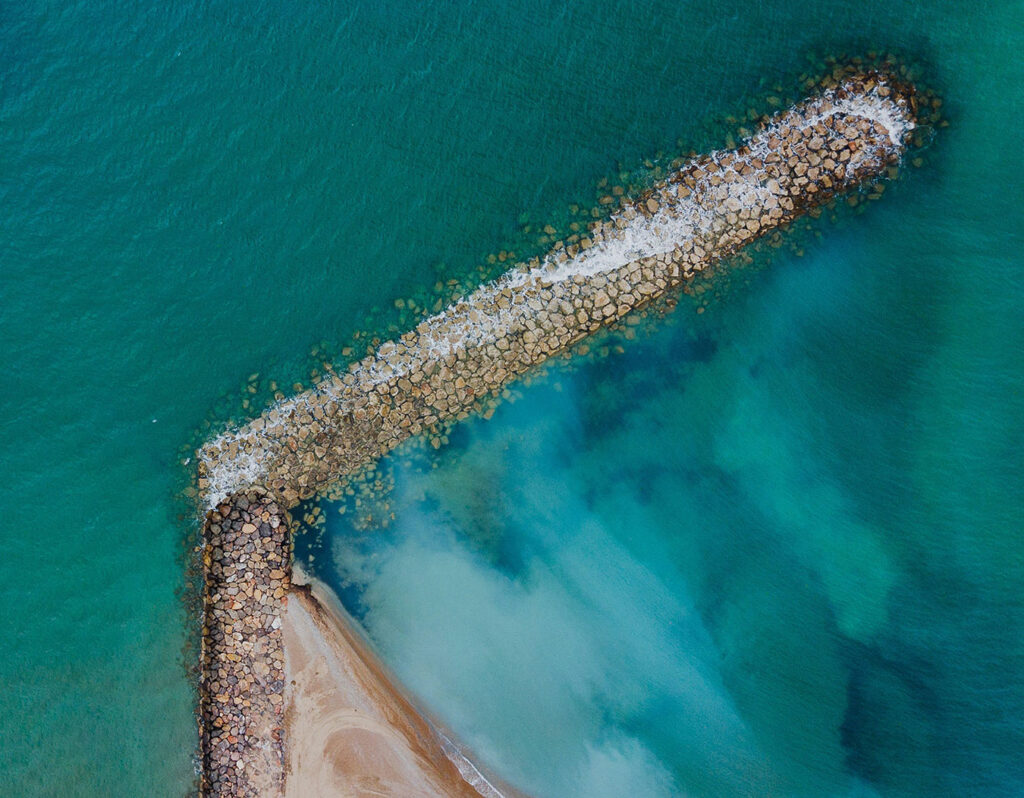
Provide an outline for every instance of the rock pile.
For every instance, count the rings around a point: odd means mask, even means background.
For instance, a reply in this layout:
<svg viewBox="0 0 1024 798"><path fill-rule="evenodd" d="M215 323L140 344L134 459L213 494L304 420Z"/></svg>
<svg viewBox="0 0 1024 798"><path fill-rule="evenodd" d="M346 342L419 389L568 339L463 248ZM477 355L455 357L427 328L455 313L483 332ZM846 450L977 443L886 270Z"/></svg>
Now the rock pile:
<svg viewBox="0 0 1024 798"><path fill-rule="evenodd" d="M874 71L849 78L836 87L775 116L738 149L714 152L689 162L641 197L625 201L608 221L593 223L586 237L574 243L558 242L545 257L518 266L354 365L343 375L331 375L312 389L275 405L249 424L209 442L200 452L200 489L210 507L235 492L259 487L288 505L307 497L436 423L464 413L479 398L501 389L508 381L606 324L610 324L747 244L860 183L881 176L903 153L905 136L914 128L914 90Z"/></svg>
<svg viewBox="0 0 1024 798"><path fill-rule="evenodd" d="M200 724L203 795L228 796L274 796L282 793L284 773L283 735L284 689L284 659L281 618L290 582L290 553L286 512L267 496L254 493L234 496L208 513L204 531L205 613L203 633L200 694Z"/></svg>

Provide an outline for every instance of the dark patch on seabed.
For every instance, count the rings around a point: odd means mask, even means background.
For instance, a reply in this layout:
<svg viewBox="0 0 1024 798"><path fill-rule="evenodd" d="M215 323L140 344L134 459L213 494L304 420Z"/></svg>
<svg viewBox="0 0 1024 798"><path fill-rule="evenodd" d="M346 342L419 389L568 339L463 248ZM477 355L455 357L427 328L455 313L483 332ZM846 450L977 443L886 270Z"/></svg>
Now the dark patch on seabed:
<svg viewBox="0 0 1024 798"><path fill-rule="evenodd" d="M629 343L629 357L611 356L586 364L577 377L580 397L581 416L584 435L599 435L618 424L636 403L637 397L654 395L666 389L685 390L686 377L698 366L710 362L717 350L717 341L710 332L692 332L683 327L675 327L664 331L649 341Z"/></svg>

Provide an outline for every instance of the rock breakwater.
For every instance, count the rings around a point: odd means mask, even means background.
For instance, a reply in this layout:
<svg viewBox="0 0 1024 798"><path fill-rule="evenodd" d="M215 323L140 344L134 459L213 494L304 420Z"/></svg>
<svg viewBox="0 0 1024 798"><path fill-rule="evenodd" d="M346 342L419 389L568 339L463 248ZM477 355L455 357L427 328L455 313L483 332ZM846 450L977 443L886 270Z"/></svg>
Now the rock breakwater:
<svg viewBox="0 0 1024 798"><path fill-rule="evenodd" d="M247 425L219 436L200 449L199 489L208 507L239 491L260 488L289 506L384 454L407 437L467 411L479 398L497 391L513 378L605 325L609 325L754 240L865 181L878 177L903 154L905 137L914 128L914 90L873 71L848 78L838 85L773 117L739 149L713 152L688 162L642 196L625 201L606 221L596 222L578 243L558 242L545 257L521 264L350 367L344 375L329 375L314 388L276 404Z"/></svg>
<svg viewBox="0 0 1024 798"><path fill-rule="evenodd" d="M579 242L558 242L545 256L518 265L350 367L344 375L330 374L312 389L277 403L251 422L209 441L199 452L199 488L206 513L203 556L205 595L200 711L203 794L220 796L276 796L284 793L284 705L287 700L281 627L290 584L289 508L388 452L408 437L469 412L478 400L499 391L511 380L588 335L643 306L751 242L862 183L879 177L903 156L907 134L916 126L914 89L876 71L855 74L769 120L739 148L713 152L686 163L641 196L625 200L607 220L595 222Z"/></svg>
<svg viewBox="0 0 1024 798"><path fill-rule="evenodd" d="M284 652L281 627L291 570L287 512L264 494L252 493L233 496L230 502L223 502L207 514L204 532L205 613L202 644L200 699L200 726L203 794L223 796L276 796L283 791Z"/></svg>

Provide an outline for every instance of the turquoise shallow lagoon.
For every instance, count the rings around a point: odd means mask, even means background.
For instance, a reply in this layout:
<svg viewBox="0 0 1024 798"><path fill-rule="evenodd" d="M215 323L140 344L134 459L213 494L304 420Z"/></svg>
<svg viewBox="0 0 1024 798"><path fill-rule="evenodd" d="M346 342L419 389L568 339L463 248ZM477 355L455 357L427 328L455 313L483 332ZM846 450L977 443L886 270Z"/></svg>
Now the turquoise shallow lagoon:
<svg viewBox="0 0 1024 798"><path fill-rule="evenodd" d="M522 213L541 223L571 202L591 203L596 180L664 149L723 143L724 130L708 123L805 70L807 53L897 49L924 66L951 122L911 173L864 214L821 227L801 258L785 254L699 317L686 302L660 331L627 344L622 353L532 386L488 421L470 421L426 464L392 460L394 523L367 534L335 511L314 560L409 687L496 771L539 795L1019 795L1024 789L1024 454L1024 338L1020 131L1024 122L1024 10L1018 2L601 3L416 4L26 3L0 8L0 404L0 470L6 480L0 563L0 793L19 796L183 795L193 787L193 688L182 651L196 627L181 597L188 525L175 498L185 471L179 451L212 409L256 370L286 383L304 376L302 354L319 341L343 342L372 313L515 242Z"/></svg>

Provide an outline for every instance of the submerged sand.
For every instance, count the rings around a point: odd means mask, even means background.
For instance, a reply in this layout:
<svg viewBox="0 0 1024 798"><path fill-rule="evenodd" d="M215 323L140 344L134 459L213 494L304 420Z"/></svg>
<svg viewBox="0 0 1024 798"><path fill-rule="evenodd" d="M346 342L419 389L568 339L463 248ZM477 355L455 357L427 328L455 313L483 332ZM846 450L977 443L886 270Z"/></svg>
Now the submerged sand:
<svg viewBox="0 0 1024 798"><path fill-rule="evenodd" d="M285 718L286 756L285 795L289 798L368 796L435 796L439 798L510 798L517 793L486 778L468 761L455 752L448 738L414 707L367 645L328 589L316 582L291 589L282 622L285 658Z"/></svg>

